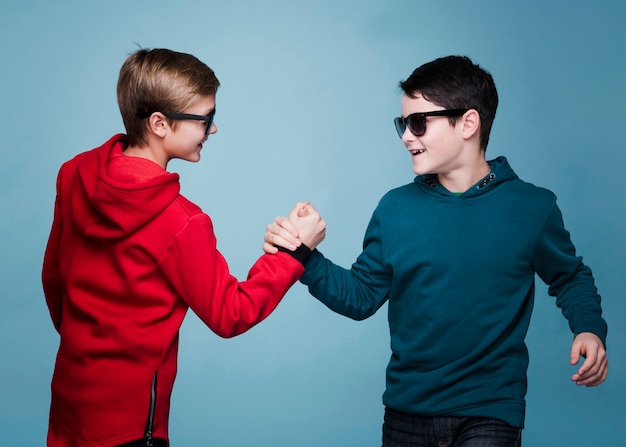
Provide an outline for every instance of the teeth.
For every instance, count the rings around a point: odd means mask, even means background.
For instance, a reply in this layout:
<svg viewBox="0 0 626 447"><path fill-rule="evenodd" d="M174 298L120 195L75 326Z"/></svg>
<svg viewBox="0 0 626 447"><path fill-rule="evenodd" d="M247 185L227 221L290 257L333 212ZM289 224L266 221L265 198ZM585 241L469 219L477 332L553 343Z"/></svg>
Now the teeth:
<svg viewBox="0 0 626 447"><path fill-rule="evenodd" d="M413 150L411 151L412 155L415 155L425 152L425 149L419 149L417 150Z"/></svg>

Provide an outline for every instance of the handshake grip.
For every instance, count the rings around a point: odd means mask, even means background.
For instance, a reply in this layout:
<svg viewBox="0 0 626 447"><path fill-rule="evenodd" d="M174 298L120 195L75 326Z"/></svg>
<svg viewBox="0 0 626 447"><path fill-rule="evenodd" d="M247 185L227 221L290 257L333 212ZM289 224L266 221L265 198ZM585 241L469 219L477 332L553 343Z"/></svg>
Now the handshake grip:
<svg viewBox="0 0 626 447"><path fill-rule="evenodd" d="M326 223L321 217L319 213L310 202L297 202L287 217L280 216L276 217L275 221L267 226L267 230L265 235L263 248L266 253L275 253L280 249L293 252L297 250L301 245L305 245L310 251L314 250L318 244L324 240L326 232Z"/></svg>

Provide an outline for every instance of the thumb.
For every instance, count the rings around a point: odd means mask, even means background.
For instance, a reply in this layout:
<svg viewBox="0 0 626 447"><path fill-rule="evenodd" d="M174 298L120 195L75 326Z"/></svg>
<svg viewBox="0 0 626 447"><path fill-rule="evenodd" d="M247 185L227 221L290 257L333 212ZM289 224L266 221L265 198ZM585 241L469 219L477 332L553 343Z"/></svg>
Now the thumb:
<svg viewBox="0 0 626 447"><path fill-rule="evenodd" d="M302 207L298 209L297 213L298 217L304 217L309 215L309 202L304 202Z"/></svg>
<svg viewBox="0 0 626 447"><path fill-rule="evenodd" d="M571 365L575 365L580 361L581 353L580 348L581 350L581 344L575 341L572 345L572 346L570 354L570 363Z"/></svg>
<svg viewBox="0 0 626 447"><path fill-rule="evenodd" d="M301 210L305 208L308 204L310 202L297 202L293 209L290 211L289 215L289 219L294 219L300 215Z"/></svg>

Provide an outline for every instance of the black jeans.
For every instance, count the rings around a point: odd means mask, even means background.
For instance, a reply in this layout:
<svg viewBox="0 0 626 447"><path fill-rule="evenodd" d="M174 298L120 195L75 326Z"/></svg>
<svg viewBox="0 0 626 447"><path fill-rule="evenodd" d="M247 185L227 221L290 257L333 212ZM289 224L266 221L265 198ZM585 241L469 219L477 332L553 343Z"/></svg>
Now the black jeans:
<svg viewBox="0 0 626 447"><path fill-rule="evenodd" d="M147 440L145 439L142 439L134 441L118 446L121 447L146 447L147 445ZM165 440L157 439L153 439L152 442L152 447L167 447L167 443Z"/></svg>
<svg viewBox="0 0 626 447"><path fill-rule="evenodd" d="M513 427L500 420L475 417L434 417L415 415L398 411L390 408L386 408L383 427L383 447L521 447L521 428Z"/></svg>

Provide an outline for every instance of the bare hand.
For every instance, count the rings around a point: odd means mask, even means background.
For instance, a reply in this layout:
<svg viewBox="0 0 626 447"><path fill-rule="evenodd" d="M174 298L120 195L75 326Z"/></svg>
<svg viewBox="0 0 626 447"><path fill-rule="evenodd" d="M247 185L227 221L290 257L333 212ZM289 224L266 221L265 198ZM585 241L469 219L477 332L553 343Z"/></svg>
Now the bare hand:
<svg viewBox="0 0 626 447"><path fill-rule="evenodd" d="M310 203L305 202L304 206L300 206L296 205L291 212L288 219L291 224L295 227L298 233L298 237L300 241L312 250L324 240L326 229L326 223L314 207Z"/></svg>
<svg viewBox="0 0 626 447"><path fill-rule="evenodd" d="M288 217L278 216L273 223L269 224L264 239L263 250L267 253L277 253L277 246L293 251L303 243L312 250L325 238L325 228L326 224L317 211L309 202L298 202L291 211Z"/></svg>
<svg viewBox="0 0 626 447"><path fill-rule="evenodd" d="M586 357L576 374L572 375L572 379L578 386L583 385L588 387L600 385L606 379L608 371L608 361L604 345L598 336L589 332L584 332L577 335L573 341L570 356L570 364L575 365L579 362L581 357Z"/></svg>

